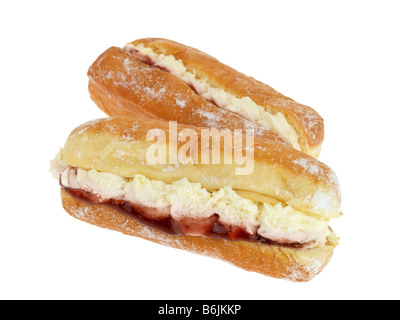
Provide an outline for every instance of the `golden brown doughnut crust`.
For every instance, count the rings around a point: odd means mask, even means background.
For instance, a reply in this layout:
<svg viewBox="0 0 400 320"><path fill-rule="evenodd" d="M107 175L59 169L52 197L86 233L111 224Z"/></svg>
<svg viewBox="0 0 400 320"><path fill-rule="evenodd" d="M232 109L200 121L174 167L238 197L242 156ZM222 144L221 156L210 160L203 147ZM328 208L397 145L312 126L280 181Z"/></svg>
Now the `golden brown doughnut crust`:
<svg viewBox="0 0 400 320"><path fill-rule="evenodd" d="M325 246L311 249L298 249L260 244L260 243L241 241L233 241L196 236L173 236L148 227L139 223L135 220L127 217L105 205L96 205L77 200L62 189L61 192L62 204L65 210L73 217L96 226L121 232L127 235L134 236L167 246L180 249L207 256L221 259L243 269L260 273L268 276L296 281L308 281L321 272L331 258L335 246L328 242Z"/></svg>
<svg viewBox="0 0 400 320"><path fill-rule="evenodd" d="M324 138L324 125L322 117L314 110L308 106L299 103L280 93L269 86L263 83L245 75L230 67L222 63L213 57L199 50L167 39L153 38L146 38L130 42L135 46L142 44L150 48L157 54L171 55L182 62L189 72L196 74L199 78L204 79L216 87L221 88L239 98L248 97L260 106L264 107L266 111L274 114L281 112L292 126L296 129L300 136L300 145L303 151L310 154L310 150L320 148Z"/></svg>
<svg viewBox="0 0 400 320"><path fill-rule="evenodd" d="M171 74L149 66L136 57L116 47L111 47L99 56L97 60L91 65L88 71L90 96L100 109L110 116L130 115L139 118L157 119L167 121L176 121L182 124L204 127L223 129L253 129L256 137L273 140L290 146L286 138L273 131L257 125L229 111L217 107L197 94L181 80Z"/></svg>

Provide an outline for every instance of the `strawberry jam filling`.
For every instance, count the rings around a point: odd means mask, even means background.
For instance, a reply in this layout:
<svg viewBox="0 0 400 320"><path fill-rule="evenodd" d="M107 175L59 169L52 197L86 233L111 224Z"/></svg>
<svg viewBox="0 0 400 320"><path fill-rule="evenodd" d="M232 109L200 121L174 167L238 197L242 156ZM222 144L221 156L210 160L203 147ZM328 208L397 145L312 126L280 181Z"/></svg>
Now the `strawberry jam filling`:
<svg viewBox="0 0 400 320"><path fill-rule="evenodd" d="M110 199L104 200L95 194L79 189L74 189L62 186L65 191L73 197L80 201L93 205L99 204L107 206L115 210L126 217L133 219L151 228L153 228L171 235L190 235L210 237L236 241L237 240L244 241L257 242L270 245L276 245L297 248L303 248L311 243L288 243L272 241L257 234L250 234L246 231L238 226L222 224L219 220L218 214L214 214L208 218L199 219L188 217L178 220L171 217L155 219L154 217L157 216L157 208L136 204L121 200Z"/></svg>

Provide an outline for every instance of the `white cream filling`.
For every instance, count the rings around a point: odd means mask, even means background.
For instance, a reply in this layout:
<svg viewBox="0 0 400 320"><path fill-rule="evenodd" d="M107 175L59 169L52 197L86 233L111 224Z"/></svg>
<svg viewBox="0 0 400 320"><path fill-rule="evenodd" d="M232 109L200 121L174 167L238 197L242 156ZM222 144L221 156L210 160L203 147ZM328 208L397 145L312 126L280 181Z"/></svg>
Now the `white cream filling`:
<svg viewBox="0 0 400 320"><path fill-rule="evenodd" d="M109 173L93 170L76 169L68 167L59 172L60 166L56 166L53 162L53 170L56 174L61 175L61 183L66 187L84 190L93 193L104 200L112 199L128 201L133 204L145 205L156 209L157 219L170 216L177 220L185 218L207 218L217 213L222 224L239 226L251 234L257 233L261 236L276 241L286 241L298 243L307 243L315 240L315 245L323 245L330 233L327 221L307 215L289 206L284 206L280 203L273 205L266 203L262 204L243 198L228 186L216 191L208 191L198 183L191 183L186 178L167 184L161 181L151 180L140 174L135 175L133 179L129 179Z"/></svg>
<svg viewBox="0 0 400 320"><path fill-rule="evenodd" d="M197 78L193 73L189 72L181 61L176 59L171 55L167 56L163 54L157 54L150 48L146 47L142 44L135 46L128 44L123 49L127 51L131 49L137 50L142 54L150 57L156 66L162 67L166 69L171 73L195 88L196 92L208 101L213 101L221 108L226 109L247 119L261 126L274 130L290 141L293 147L298 150L301 150L299 143L299 136L293 126L290 125L282 113L271 114L248 97L238 98L222 89L213 87L206 81Z"/></svg>

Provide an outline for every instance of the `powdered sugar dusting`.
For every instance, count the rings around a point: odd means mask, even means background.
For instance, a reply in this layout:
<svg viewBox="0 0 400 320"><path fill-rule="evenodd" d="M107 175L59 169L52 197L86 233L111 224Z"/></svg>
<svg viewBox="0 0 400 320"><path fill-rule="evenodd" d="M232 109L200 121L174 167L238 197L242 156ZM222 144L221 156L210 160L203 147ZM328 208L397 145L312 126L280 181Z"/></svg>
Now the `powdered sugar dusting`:
<svg viewBox="0 0 400 320"><path fill-rule="evenodd" d="M144 89L146 93L156 98L165 93L166 92L166 88L164 87L158 90L156 90L152 88L149 87L145 87Z"/></svg>
<svg viewBox="0 0 400 320"><path fill-rule="evenodd" d="M286 271L287 273L286 277L288 280L295 281L300 281L309 280L313 278L318 274L320 273L324 266L324 264L319 260L320 259L303 257L306 263L302 265L298 264L293 267L294 266L287 267Z"/></svg>
<svg viewBox="0 0 400 320"><path fill-rule="evenodd" d="M331 182L331 185L335 187L339 192L340 194L340 182L337 175L336 174L333 170L330 170L330 172L328 174L329 181Z"/></svg>
<svg viewBox="0 0 400 320"><path fill-rule="evenodd" d="M187 102L183 100L177 99L176 100L176 104L181 108L185 108L186 106L186 104Z"/></svg>
<svg viewBox="0 0 400 320"><path fill-rule="evenodd" d="M96 220L97 220L88 206L81 206L77 207L74 213L74 215L76 218L92 224L96 224Z"/></svg>
<svg viewBox="0 0 400 320"><path fill-rule="evenodd" d="M134 142L135 140L135 138L131 135L127 133L126 133L122 135L121 139L124 141L130 142Z"/></svg>
<svg viewBox="0 0 400 320"><path fill-rule="evenodd" d="M301 158L293 161L294 164L301 167L302 171L305 171L313 175L319 175L323 173L323 169L315 159L309 158Z"/></svg>
<svg viewBox="0 0 400 320"><path fill-rule="evenodd" d="M218 126L218 122L222 120L221 119L220 115L215 113L200 109L196 111L198 115L205 119L205 122L207 122L208 126L213 127L214 127Z"/></svg>
<svg viewBox="0 0 400 320"><path fill-rule="evenodd" d="M139 124L135 123L133 123L131 127L131 130L134 132L135 131L140 127Z"/></svg>
<svg viewBox="0 0 400 320"><path fill-rule="evenodd" d="M76 129L74 131L70 136L70 138L73 138L81 135L85 133L91 126L95 126L95 125L104 121L107 121L107 119L95 119L97 120L92 120L85 123Z"/></svg>

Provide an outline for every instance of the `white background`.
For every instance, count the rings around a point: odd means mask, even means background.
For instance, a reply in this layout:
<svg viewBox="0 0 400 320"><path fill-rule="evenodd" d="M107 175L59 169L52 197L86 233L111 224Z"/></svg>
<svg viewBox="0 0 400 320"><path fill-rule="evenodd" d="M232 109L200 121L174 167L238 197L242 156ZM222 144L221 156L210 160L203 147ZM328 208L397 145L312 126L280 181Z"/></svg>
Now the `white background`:
<svg viewBox="0 0 400 320"><path fill-rule="evenodd" d="M1 127L0 286L0 298L7 299L388 299L400 298L400 260L398 243L400 226L399 141L400 91L400 1L216 1L115 1L1 1L0 8L1 49L0 53ZM195 47L218 58L223 62L270 85L284 94L317 110L325 118L326 136L320 160L333 168L341 179L344 216L331 224L342 241L325 270L309 283L294 283L247 272L220 261L165 247L86 224L70 217L61 207L58 184L48 173L49 162L64 143L70 131L84 122L105 116L88 97L86 72L89 66L104 50L143 37L164 37Z"/></svg>

